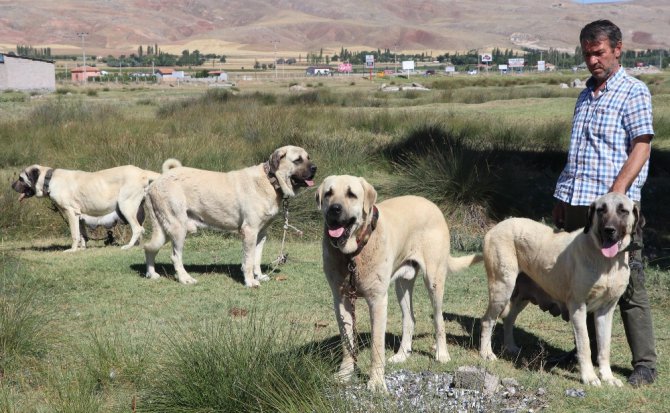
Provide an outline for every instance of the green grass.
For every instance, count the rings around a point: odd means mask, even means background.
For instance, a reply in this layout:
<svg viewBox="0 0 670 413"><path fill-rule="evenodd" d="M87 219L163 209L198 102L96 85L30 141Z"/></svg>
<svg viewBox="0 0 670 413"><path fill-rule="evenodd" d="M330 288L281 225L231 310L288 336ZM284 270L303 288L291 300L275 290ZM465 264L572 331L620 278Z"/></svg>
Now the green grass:
<svg viewBox="0 0 670 413"><path fill-rule="evenodd" d="M323 398L333 390L332 374L337 367L338 335L330 292L321 270L321 217L314 204L314 189L306 191L290 202L289 221L305 233L302 237L290 232L287 237L288 262L260 289L244 289L240 269L241 243L235 236L207 233L187 238L185 266L200 283L189 288L175 283L167 245L158 255L158 271L167 276L155 282L142 278L145 258L140 247L127 251L103 246L104 231L95 233L90 250L70 254L62 252L69 244L69 234L63 220L47 200L29 199L20 204L9 186L19 170L34 163L60 168L94 170L130 163L157 171L166 158L176 157L186 165L213 170L229 170L264 162L275 148L289 143L305 147L319 167L317 182L331 174L362 175L376 187L381 199L403 194L420 194L436 202L443 210L452 230L452 246L458 251L479 249L483 232L495 221L513 215L548 221L552 205L551 191L565 160L575 91L558 88L571 74L550 76L461 78L434 80L428 92L379 93L382 80L327 79L297 95L281 82L239 84L233 91L206 88L114 85L60 86L57 93L24 99L14 91L0 99L0 234L0 411L124 412L135 406L137 411L352 411L345 401ZM487 364L478 358L479 320L487 304L485 275L481 265L450 277L445 299L448 341L453 362L438 366L431 358L433 342L429 300L423 288L417 285L415 308L417 327L413 356L403 365L388 365L388 369L451 371L462 365L484 366L502 377L514 377L527 389L546 388L550 411L667 411L670 367L665 359L670 311L670 220L667 205L670 200L670 83L667 75L646 78L654 94L655 130L650 176L643 197L647 226L646 253L651 266L647 272L660 358L659 384L643 389L588 389L586 400L564 397L565 388L582 388L576 370L543 369L547 355L573 347L570 326L532 307L519 316L517 340L525 348L520 357ZM613 372L623 379L630 371L628 349L618 315L613 335ZM266 266L280 253L281 217L273 225L263 262ZM390 299L387 352L400 337L400 310ZM370 329L366 305L359 301L358 330L365 335ZM364 347L360 359L363 381L369 365L369 350ZM130 237L128 228L114 230L121 243ZM496 352L501 349L501 328L496 329Z"/></svg>

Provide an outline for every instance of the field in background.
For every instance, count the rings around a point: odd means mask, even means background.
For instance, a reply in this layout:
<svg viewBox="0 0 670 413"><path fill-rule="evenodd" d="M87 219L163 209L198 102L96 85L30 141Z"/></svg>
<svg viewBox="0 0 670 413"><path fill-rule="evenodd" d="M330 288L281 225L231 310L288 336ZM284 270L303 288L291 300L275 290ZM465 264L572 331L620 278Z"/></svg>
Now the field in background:
<svg viewBox="0 0 670 413"><path fill-rule="evenodd" d="M420 80L430 91L380 92L381 83L405 86L418 79L315 78L299 82L300 92L290 91L293 81L240 82L230 89L183 85L170 87L136 84L67 85L47 96L9 92L0 94L0 211L0 256L3 270L0 283L0 411L130 411L133 404L141 411L307 411L347 411L347 402L323 398L336 364L337 329L321 264L319 243L321 223L310 189L291 202L290 221L306 233L302 238L289 233L289 260L273 280L254 291L243 288L239 266L242 246L235 236L205 232L187 239L185 265L200 282L188 288L166 278L154 282L141 278L144 261L141 247L126 252L94 240L90 250L65 255L69 235L60 215L51 211L48 200L30 199L19 205L9 184L23 167L35 163L59 168L95 170L129 163L157 171L165 158L176 157L188 166L225 171L264 162L275 148L288 143L305 147L318 165L317 183L330 174L364 175L378 190L381 198L410 193L428 197L442 208L453 230L452 247L458 251L479 250L482 235L491 224L511 214L550 221L552 188L565 160L572 111L578 89L560 89L559 83L569 83L574 73L536 76L429 77ZM650 176L643 198L648 225L648 287L652 296L661 374L658 385L640 390L587 389L587 399L565 398L564 389L582 386L575 371L542 369L547 355L573 346L569 326L534 308L524 311L518 322L522 356L485 364L477 358L479 318L487 305L484 271L481 265L452 277L445 299L449 348L453 361L443 366L431 361L431 325L427 293L418 285L416 289L416 354L403 366L389 365L389 369L452 371L465 364L482 365L503 376L516 377L526 389L547 388L549 411L659 411L667 407L669 365L663 356L667 353L670 222L666 205L670 202L670 75L643 76L653 93L656 135ZM613 366L620 378L629 373L629 356L620 322L616 320L613 344ZM279 253L282 223L276 222L264 259L266 265ZM399 309L391 298L388 331L396 341L400 332ZM167 245L158 256L159 271L172 276ZM366 306L359 302L359 332L369 332ZM370 354L362 352L362 371L365 375ZM128 238L128 229L117 230L117 238Z"/></svg>

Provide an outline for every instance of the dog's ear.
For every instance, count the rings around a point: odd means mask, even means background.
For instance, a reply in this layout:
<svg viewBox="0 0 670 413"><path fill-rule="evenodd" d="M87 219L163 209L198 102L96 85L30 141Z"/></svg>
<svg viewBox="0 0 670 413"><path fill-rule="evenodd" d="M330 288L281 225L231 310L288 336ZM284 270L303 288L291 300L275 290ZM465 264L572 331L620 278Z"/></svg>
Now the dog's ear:
<svg viewBox="0 0 670 413"><path fill-rule="evenodd" d="M30 170L26 175L27 175L30 181L32 187L35 188L35 187L40 175L40 169L36 167Z"/></svg>
<svg viewBox="0 0 670 413"><path fill-rule="evenodd" d="M587 220L586 224L584 228L584 233L588 233L591 227L596 208L595 202L593 202L589 207L587 215Z"/></svg>
<svg viewBox="0 0 670 413"><path fill-rule="evenodd" d="M363 208L365 213L367 214L371 213L372 208L376 201L377 197L377 193L373 186L367 182L363 177L358 177L364 189L364 201Z"/></svg>
<svg viewBox="0 0 670 413"><path fill-rule="evenodd" d="M276 172L279 167L280 162L282 158L286 157L286 149L284 148L280 148L276 150L275 150L271 156L269 160L270 171L274 173L275 172Z"/></svg>
<svg viewBox="0 0 670 413"><path fill-rule="evenodd" d="M324 185L324 180L318 188L315 195L315 199L318 211L319 210L321 210L322 204Z"/></svg>
<svg viewBox="0 0 670 413"><path fill-rule="evenodd" d="M633 234L641 234L642 230L646 223L646 221L643 215L641 215L639 207L637 203L634 203L632 213L633 211L634 220L632 230Z"/></svg>

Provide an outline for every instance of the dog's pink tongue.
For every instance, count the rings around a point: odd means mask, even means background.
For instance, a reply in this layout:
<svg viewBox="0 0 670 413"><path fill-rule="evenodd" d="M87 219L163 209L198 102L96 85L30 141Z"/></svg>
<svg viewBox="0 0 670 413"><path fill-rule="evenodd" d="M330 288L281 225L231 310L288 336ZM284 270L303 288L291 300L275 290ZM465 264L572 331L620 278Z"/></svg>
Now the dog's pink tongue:
<svg viewBox="0 0 670 413"><path fill-rule="evenodd" d="M314 185L314 181L312 180L305 180L305 184L306 183L308 187L310 187Z"/></svg>
<svg viewBox="0 0 670 413"><path fill-rule="evenodd" d="M340 228L332 229L328 229L328 233L330 237L337 238L339 238L343 234L345 230L344 227L338 227Z"/></svg>
<svg viewBox="0 0 670 413"><path fill-rule="evenodd" d="M619 249L618 243L614 242L611 246L605 247L604 245L601 250L602 254L606 257L610 258L614 257L618 253Z"/></svg>
<svg viewBox="0 0 670 413"><path fill-rule="evenodd" d="M22 202L24 199L26 195L23 193L21 193L19 197L19 202Z"/></svg>

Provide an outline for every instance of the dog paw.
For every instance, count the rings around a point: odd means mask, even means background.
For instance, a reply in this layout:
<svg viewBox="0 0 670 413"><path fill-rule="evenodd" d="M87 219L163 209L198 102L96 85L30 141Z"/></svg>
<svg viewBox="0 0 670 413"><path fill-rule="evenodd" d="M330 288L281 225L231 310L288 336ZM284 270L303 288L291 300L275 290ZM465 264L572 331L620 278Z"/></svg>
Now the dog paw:
<svg viewBox="0 0 670 413"><path fill-rule="evenodd" d="M379 392L384 393L388 392L386 384L383 378L383 377L379 379L370 379L367 384L367 389L370 391L375 392Z"/></svg>
<svg viewBox="0 0 670 413"><path fill-rule="evenodd" d="M187 275L181 275L178 280L181 284L188 285L196 284L197 282L197 280Z"/></svg>
<svg viewBox="0 0 670 413"><path fill-rule="evenodd" d="M255 279L261 282L269 281L270 279L270 277L266 274L262 274L262 273L259 275L255 275Z"/></svg>
<svg viewBox="0 0 670 413"><path fill-rule="evenodd" d="M411 351L406 351L402 349L399 350L399 351L388 359L388 362L393 363L400 363L404 362L408 358L411 353Z"/></svg>
<svg viewBox="0 0 670 413"><path fill-rule="evenodd" d="M133 247L135 245L133 244L134 245L128 244L127 245L123 245L121 248L121 250L127 250Z"/></svg>
<svg viewBox="0 0 670 413"><path fill-rule="evenodd" d="M582 375L581 379L584 384L592 386L599 387L601 386L601 382L599 378L594 374L592 375Z"/></svg>
<svg viewBox="0 0 670 413"><path fill-rule="evenodd" d="M603 382L611 386L618 387L623 387L623 382L620 380L614 377L610 377L606 378L607 377L602 377L602 382Z"/></svg>
<svg viewBox="0 0 670 413"><path fill-rule="evenodd" d="M448 352L446 351L442 352L436 352L435 355L435 360L441 363L446 363L452 360Z"/></svg>
<svg viewBox="0 0 670 413"><path fill-rule="evenodd" d="M480 352L480 357L486 360L493 361L493 360L497 360L497 356L492 352L487 352L489 351L483 352Z"/></svg>
<svg viewBox="0 0 670 413"><path fill-rule="evenodd" d="M151 279L159 279L160 277L160 275L158 273L154 272L148 272L145 274L146 278Z"/></svg>
<svg viewBox="0 0 670 413"><path fill-rule="evenodd" d="M338 382L342 383L346 383L350 381L353 377L354 373L354 369L353 367L351 368L341 369L337 372L334 375L334 379Z"/></svg>
<svg viewBox="0 0 670 413"><path fill-rule="evenodd" d="M254 279L253 279L249 281L245 281L245 286L249 288L255 288L260 286L260 282L258 280Z"/></svg>

